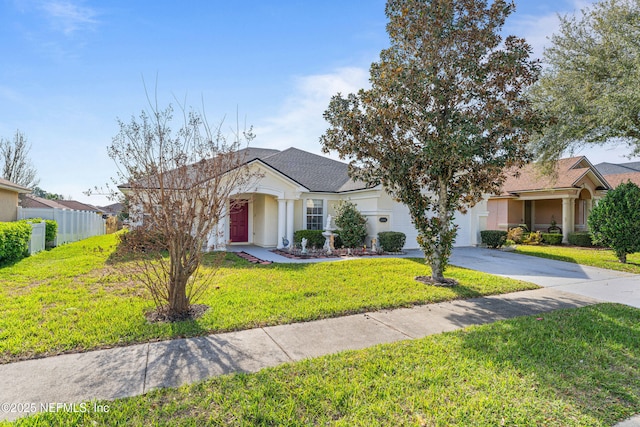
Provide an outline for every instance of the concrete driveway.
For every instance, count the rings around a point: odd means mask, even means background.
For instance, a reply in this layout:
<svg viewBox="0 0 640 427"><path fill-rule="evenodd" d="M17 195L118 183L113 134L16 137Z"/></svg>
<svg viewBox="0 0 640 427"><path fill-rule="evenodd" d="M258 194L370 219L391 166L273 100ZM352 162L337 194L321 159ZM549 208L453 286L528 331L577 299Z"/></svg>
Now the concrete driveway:
<svg viewBox="0 0 640 427"><path fill-rule="evenodd" d="M567 262L552 260L493 249L470 247L456 247L453 251L449 264L489 273L513 278L534 283L544 287L549 287L559 290L589 297L604 301L620 303L640 308L640 275L633 274L579 265Z"/></svg>

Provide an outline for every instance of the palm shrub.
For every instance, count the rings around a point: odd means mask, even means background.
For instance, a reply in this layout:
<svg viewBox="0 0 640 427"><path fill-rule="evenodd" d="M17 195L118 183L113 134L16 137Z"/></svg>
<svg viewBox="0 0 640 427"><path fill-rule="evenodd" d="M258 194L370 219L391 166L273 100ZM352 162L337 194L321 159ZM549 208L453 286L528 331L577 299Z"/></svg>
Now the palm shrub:
<svg viewBox="0 0 640 427"><path fill-rule="evenodd" d="M620 185L607 193L605 197L592 209L588 219L588 224L593 236L593 242L612 248L620 262L625 263L627 255L640 251L640 187L630 181Z"/></svg>
<svg viewBox="0 0 640 427"><path fill-rule="evenodd" d="M360 247L364 242L367 235L367 231L366 226L367 220L357 209L356 205L349 201L341 201L336 209L336 214L335 223L338 228L338 232L343 246L349 248L353 248Z"/></svg>

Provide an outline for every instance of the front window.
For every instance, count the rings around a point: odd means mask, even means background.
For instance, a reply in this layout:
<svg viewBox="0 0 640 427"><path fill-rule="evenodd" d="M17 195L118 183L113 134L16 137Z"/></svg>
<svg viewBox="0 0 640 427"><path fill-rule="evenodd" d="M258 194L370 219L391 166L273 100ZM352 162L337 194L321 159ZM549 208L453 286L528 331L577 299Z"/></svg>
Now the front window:
<svg viewBox="0 0 640 427"><path fill-rule="evenodd" d="M306 203L307 229L310 230L323 230L323 201L320 199L308 199Z"/></svg>

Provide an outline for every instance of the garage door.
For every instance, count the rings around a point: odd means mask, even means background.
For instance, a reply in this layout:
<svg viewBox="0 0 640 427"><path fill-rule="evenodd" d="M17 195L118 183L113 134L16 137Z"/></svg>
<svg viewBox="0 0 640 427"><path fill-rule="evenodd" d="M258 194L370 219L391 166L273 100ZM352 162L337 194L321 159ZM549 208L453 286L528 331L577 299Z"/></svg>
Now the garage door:
<svg viewBox="0 0 640 427"><path fill-rule="evenodd" d="M398 203L394 203L392 210L390 230L402 232L406 235L406 240L405 249L415 249L420 247L417 241L417 231L411 221L409 211L405 205ZM454 246L471 246L471 217L470 213L464 214L457 212L453 221L459 225L458 232Z"/></svg>

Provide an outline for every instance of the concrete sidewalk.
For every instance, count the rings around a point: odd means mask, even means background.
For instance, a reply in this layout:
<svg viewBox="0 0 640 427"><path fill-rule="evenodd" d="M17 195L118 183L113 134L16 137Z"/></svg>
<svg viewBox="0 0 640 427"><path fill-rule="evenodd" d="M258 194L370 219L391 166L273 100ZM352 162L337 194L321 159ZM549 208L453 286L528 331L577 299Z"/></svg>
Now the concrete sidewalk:
<svg viewBox="0 0 640 427"><path fill-rule="evenodd" d="M378 344L417 338L474 325L525 315L530 315L563 308L580 307L598 302L594 299L547 288L537 290L420 306L408 309L389 310L309 322L270 327L185 339L179 339L26 361L0 365L0 376L4 385L0 388L0 404L27 404L38 410L44 405L70 404L95 399L110 399L138 395L159 387L174 387L233 372L254 372L266 367L346 350L361 349ZM15 419L28 413L1 410L0 420Z"/></svg>

